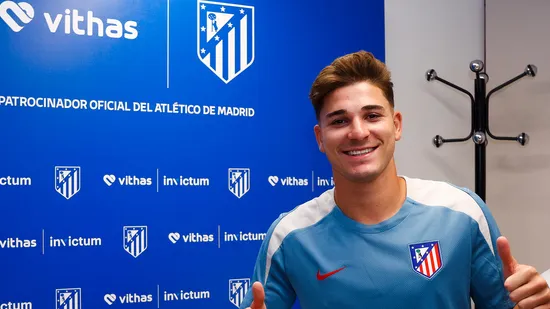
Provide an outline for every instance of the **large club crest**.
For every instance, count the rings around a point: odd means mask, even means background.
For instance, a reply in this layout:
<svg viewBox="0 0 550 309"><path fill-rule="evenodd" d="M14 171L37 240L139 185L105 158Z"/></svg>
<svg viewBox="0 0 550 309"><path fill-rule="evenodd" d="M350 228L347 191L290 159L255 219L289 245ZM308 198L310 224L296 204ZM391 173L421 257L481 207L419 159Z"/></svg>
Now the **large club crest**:
<svg viewBox="0 0 550 309"><path fill-rule="evenodd" d="M413 244L409 245L410 252L410 256L412 261L413 270L418 273L428 278L432 278L442 267L442 261L440 248L439 241L431 241L433 242L428 242Z"/></svg>
<svg viewBox="0 0 550 309"><path fill-rule="evenodd" d="M142 254L148 247L148 241L147 226L123 226L123 242L124 250L135 258Z"/></svg>
<svg viewBox="0 0 550 309"><path fill-rule="evenodd" d="M250 279L246 278L244 279L230 279L229 282L229 298L230 302L238 308L239 308L244 298L250 287Z"/></svg>
<svg viewBox="0 0 550 309"><path fill-rule="evenodd" d="M228 181L229 191L233 193L237 198L240 198L246 194L250 189L250 168L231 168L227 171L229 172Z"/></svg>
<svg viewBox="0 0 550 309"><path fill-rule="evenodd" d="M56 289L56 309L81 309L81 288L69 288L67 289Z"/></svg>
<svg viewBox="0 0 550 309"><path fill-rule="evenodd" d="M254 7L235 4L198 0L197 51L199 59L214 73L227 84L253 64L255 50L254 35Z"/></svg>
<svg viewBox="0 0 550 309"><path fill-rule="evenodd" d="M67 199L69 199L79 192L81 187L81 168L78 166L55 166L55 190L61 195Z"/></svg>

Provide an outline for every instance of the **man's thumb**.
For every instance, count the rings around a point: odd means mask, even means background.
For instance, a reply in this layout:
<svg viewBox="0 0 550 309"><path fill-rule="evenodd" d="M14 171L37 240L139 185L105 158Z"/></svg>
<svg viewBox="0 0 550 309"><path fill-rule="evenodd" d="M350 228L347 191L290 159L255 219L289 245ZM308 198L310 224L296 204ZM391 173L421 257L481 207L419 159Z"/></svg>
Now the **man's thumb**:
<svg viewBox="0 0 550 309"><path fill-rule="evenodd" d="M253 301L251 307L253 309L260 309L265 308L265 303L264 305L265 299L265 293L262 284L259 282L255 282L252 287L253 299Z"/></svg>
<svg viewBox="0 0 550 309"><path fill-rule="evenodd" d="M497 239L498 252L503 264L504 278L506 279L510 276L516 272L516 268L518 264L512 255L510 245L507 239L503 235Z"/></svg>

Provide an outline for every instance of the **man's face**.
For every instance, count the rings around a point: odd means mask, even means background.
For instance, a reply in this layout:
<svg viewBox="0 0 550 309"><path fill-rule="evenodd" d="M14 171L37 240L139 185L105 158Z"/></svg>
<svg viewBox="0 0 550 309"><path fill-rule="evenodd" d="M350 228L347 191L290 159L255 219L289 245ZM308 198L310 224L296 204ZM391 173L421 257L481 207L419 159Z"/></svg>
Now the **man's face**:
<svg viewBox="0 0 550 309"><path fill-rule="evenodd" d="M401 138L402 119L401 114L394 111L380 89L367 82L363 82L337 89L325 98L325 102L320 114L319 124L314 129L319 148L327 157L332 166L334 173L338 173L348 180L365 182L373 180L384 171L393 158L395 142Z"/></svg>

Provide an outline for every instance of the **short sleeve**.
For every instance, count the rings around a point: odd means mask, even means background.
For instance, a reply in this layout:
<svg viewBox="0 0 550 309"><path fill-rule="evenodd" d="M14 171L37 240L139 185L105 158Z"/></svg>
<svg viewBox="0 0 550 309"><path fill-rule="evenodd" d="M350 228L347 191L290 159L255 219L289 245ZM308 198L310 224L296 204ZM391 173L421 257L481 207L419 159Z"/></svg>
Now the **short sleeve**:
<svg viewBox="0 0 550 309"><path fill-rule="evenodd" d="M471 229L472 233L471 287L471 296L476 306L476 309L511 309L516 305L509 299L509 294L504 285L504 279L502 262L498 253L497 245L496 241L501 235L495 219L486 205L480 197L471 191L466 190L478 204L484 216L477 221L472 221ZM480 227L479 221L485 221L488 226L484 228Z"/></svg>
<svg viewBox="0 0 550 309"><path fill-rule="evenodd" d="M253 275L251 281L251 285L257 281L261 282L264 288L266 307L270 309L291 309L296 299L296 294L286 274L285 267L285 261L283 245L283 240L274 233L278 223L284 217L284 213L275 221L271 225L263 241L258 254L254 268ZM239 308L244 309L250 306L253 300L252 287L250 287Z"/></svg>

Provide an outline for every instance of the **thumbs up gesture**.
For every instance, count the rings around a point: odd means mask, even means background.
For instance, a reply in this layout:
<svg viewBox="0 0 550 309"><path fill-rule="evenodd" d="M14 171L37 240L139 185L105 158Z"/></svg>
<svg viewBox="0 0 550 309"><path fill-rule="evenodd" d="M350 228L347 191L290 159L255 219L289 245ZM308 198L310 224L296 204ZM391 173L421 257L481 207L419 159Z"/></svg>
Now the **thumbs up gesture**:
<svg viewBox="0 0 550 309"><path fill-rule="evenodd" d="M546 280L538 273L534 267L527 265L519 264L512 255L509 242L505 237L502 236L497 239L498 252L503 264L503 269L505 282L504 286L510 293L510 298L517 304L516 308L525 309L550 309L550 288Z"/></svg>
<svg viewBox="0 0 550 309"><path fill-rule="evenodd" d="M246 308L247 309L266 309L265 300L265 293L262 284L259 282L255 282L252 287L253 297L253 301L250 307Z"/></svg>

